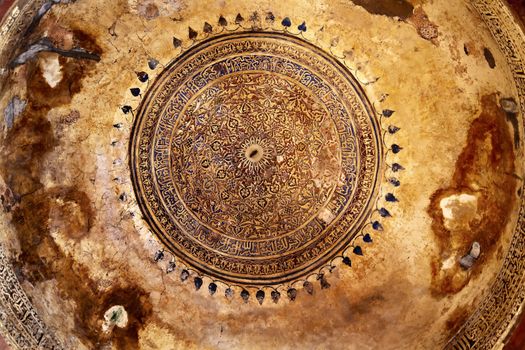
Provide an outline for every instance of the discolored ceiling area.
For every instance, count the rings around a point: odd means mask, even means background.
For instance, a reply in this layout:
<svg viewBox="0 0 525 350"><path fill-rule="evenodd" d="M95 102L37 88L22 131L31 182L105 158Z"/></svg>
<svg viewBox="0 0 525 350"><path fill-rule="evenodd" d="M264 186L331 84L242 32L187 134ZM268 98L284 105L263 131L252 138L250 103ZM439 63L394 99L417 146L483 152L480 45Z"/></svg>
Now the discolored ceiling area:
<svg viewBox="0 0 525 350"><path fill-rule="evenodd" d="M525 39L519 2L496 0L428 1L422 0L369 1L365 0L277 1L179 0L21 0L0 2L0 13L6 13L0 27L0 335L11 349L521 349L525 239L523 188L524 165Z"/></svg>

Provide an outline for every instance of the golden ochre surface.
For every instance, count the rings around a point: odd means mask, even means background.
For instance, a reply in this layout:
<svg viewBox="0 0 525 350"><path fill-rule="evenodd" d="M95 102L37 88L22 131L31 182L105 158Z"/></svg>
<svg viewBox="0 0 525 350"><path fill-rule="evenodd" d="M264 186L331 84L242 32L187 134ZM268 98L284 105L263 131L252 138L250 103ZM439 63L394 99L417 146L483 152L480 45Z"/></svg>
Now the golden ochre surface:
<svg viewBox="0 0 525 350"><path fill-rule="evenodd" d="M503 1L357 0L276 1L182 0L126 0L28 1L19 1L0 27L0 330L14 349L361 349L503 349L525 298L524 170L525 40L522 30Z"/></svg>
<svg viewBox="0 0 525 350"><path fill-rule="evenodd" d="M136 191L144 211L156 233L175 253L216 278L262 284L285 281L320 268L357 234L364 220L368 218L382 155L376 116L357 82L345 67L314 46L289 35L260 32L224 35L201 43L172 63L153 85L141 107L132 137L131 160Z"/></svg>

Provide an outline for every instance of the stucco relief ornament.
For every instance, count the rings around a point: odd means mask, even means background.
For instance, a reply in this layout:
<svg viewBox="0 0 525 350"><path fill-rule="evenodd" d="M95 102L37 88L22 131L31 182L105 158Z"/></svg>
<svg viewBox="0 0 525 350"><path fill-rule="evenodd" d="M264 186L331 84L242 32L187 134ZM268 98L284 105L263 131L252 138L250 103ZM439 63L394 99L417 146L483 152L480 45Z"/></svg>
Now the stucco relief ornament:
<svg viewBox="0 0 525 350"><path fill-rule="evenodd" d="M192 278L197 290L207 282L210 294L215 294L219 285L224 285L226 297L231 297L236 287L245 302L253 296L262 305L268 289L272 301L277 302L283 292L293 301L299 284L311 295L317 280L322 289L331 286L326 277L340 261L351 267L351 255L363 255L362 243L372 243L372 232L383 231L381 220L390 216L389 209L377 206L379 202L395 204L398 200L392 192L382 195L379 188L385 169L394 174L404 168L398 164L384 165L384 154L401 152L399 145L386 146L384 139L400 131L396 126L382 127L381 121L392 116L394 111L386 109L378 113L365 94L361 84L343 60L309 42L303 34L307 29L306 22L299 23L296 34L291 31L292 21L287 17L282 20L280 29L274 29L275 16L269 12L265 17L254 14L247 20L239 14L232 29L225 17L219 17L217 29L205 22L202 34L189 27L188 34L191 44L186 48L182 39L173 38L173 46L181 52L151 82L147 72L136 73L140 83L149 83L145 92L139 87L130 88L130 94L143 97L136 111L130 106L122 106L123 113L135 115L130 144L130 165L133 187L141 212L155 235L164 245L155 256L155 262L163 260L165 248L172 256L166 271L173 274L180 261L182 281ZM393 189L401 184L397 178L391 176L386 183ZM153 72L160 62L152 58L148 64Z"/></svg>

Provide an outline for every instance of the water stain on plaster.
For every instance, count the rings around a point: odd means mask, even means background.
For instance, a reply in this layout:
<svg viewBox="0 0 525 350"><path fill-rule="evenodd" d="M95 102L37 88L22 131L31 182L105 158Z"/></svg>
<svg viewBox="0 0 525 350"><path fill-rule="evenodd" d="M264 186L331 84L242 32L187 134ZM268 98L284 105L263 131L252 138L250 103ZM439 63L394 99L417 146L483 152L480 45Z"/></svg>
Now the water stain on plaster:
<svg viewBox="0 0 525 350"><path fill-rule="evenodd" d="M432 229L434 233L439 253L431 262L432 274L432 291L435 297L459 292L464 288L470 279L480 274L485 261L498 249L498 243L514 207L516 200L517 179L515 175L514 154L514 139L510 132L504 110L499 106L496 94L484 96L481 100L481 112L478 118L473 121L468 132L466 144L456 162L455 171L449 187L438 190L432 195L428 211L432 219ZM443 200L455 195L464 195L476 199L475 213L471 213L472 203L464 204L470 207L462 211L462 203L458 202L456 212L466 214L446 219L441 204ZM471 269L467 271L461 268L458 262L460 258L469 252L470 248L475 241L481 244L481 256Z"/></svg>
<svg viewBox="0 0 525 350"><path fill-rule="evenodd" d="M30 61L20 69L25 77L25 84L27 88L27 105L5 136L4 143L6 147L3 151L3 156L0 162L0 173L7 185L16 197L33 193L42 187L39 178L40 167L47 153L53 149L57 143L53 134L51 122L47 118L47 114L52 108L69 104L73 96L81 90L83 77L94 67L94 62L63 57L59 57L63 79L54 88L50 87L43 74L41 66L37 60ZM101 52L100 48L96 45L94 40L80 31L74 31L75 41L80 42L91 49Z"/></svg>
<svg viewBox="0 0 525 350"><path fill-rule="evenodd" d="M73 188L56 188L38 192L24 198L13 214L13 223L17 233L21 249L20 255L12 262L19 274L19 279L34 284L49 280L55 280L61 293L62 299L74 301L75 306L73 334L77 336L83 344L91 348L97 348L111 341L116 349L128 349L137 348L139 332L152 312L148 294L144 290L132 285L123 286L116 283L107 290L101 291L88 272L87 268L78 263L70 256L64 253L52 236L49 221L52 209L61 210L55 204L56 199L69 195L83 196ZM128 325L124 328L116 328L109 334L105 333L102 328L104 312L113 305L121 305L128 311ZM87 227L77 227L75 220L68 220L68 231L75 232L81 232ZM84 219L90 221L89 215L86 211ZM61 212L63 217L68 212Z"/></svg>
<svg viewBox="0 0 525 350"><path fill-rule="evenodd" d="M51 187L45 187L42 177L47 166L46 159L57 145L52 124L46 116L53 108L70 104L74 95L82 90L82 80L96 66L95 62L70 58L58 57L63 78L53 87L45 80L39 60L31 60L18 69L22 72L27 90L27 106L6 133L3 142L2 157L0 161L0 173L7 187L1 199L5 210L11 211L12 223L18 238L20 249L12 263L20 280L34 285L44 281L55 280L63 298L74 302L75 309L73 334L84 344L91 348L99 348L110 341L115 349L132 349L138 347L139 333L152 313L152 307L149 301L149 294L129 282L123 283L116 282L106 290L100 290L85 266L77 263L73 257L63 251L55 239L54 233L60 232L73 243L89 234L95 220L95 211L87 194L74 184L69 185L57 184ZM105 310L114 305L122 305L128 312L128 322L125 328L116 328L109 334L102 332ZM72 31L73 41L94 52L102 53L94 39L80 31ZM11 196L16 199L16 204L6 204ZM67 224L63 222L62 217L68 217Z"/></svg>
<svg viewBox="0 0 525 350"><path fill-rule="evenodd" d="M292 302L281 308L253 308L252 304L240 310L241 314L234 317L229 313L218 313L212 324L220 324L224 332L225 338L241 339L248 336L256 344L260 342L272 347L272 343L267 343L268 335L279 341L280 347L287 348L309 348L318 343L321 348L341 349L343 344L350 342L358 343L359 333L376 332L376 336L374 340L380 342L381 337L389 337L388 332L377 332L380 329L389 329L389 325L393 319L401 319L414 308L413 298L415 297L413 286L405 277L408 271L401 269L394 273L385 275L383 281L378 285L361 290L357 288L351 291L349 287L339 283L324 291L313 295L307 295L307 291L301 289L296 301ZM313 330L309 332L295 331L300 323L300 329ZM422 321L421 327L427 327ZM434 311L428 308L429 313ZM243 321L238 323L240 317ZM420 305L424 308L428 305Z"/></svg>
<svg viewBox="0 0 525 350"><path fill-rule="evenodd" d="M30 62L27 66L27 88L30 101L36 106L49 108L69 104L73 96L82 90L82 77L86 75L88 69L94 65L94 63L72 58L68 58L60 56L58 60L60 67L62 78L54 87L50 86L44 75L41 65ZM81 42L83 47L100 55L102 50L100 48L91 37L84 33L79 31L74 31L75 42Z"/></svg>
<svg viewBox="0 0 525 350"><path fill-rule="evenodd" d="M2 157L0 161L0 174L3 178L8 188L14 193L15 197L23 197L31 194L42 188L42 183L40 181L40 168L47 153L53 149L56 143L52 131L51 123L47 120L46 115L49 108L39 106L30 102L27 107L7 134L4 140L5 147L2 152Z"/></svg>

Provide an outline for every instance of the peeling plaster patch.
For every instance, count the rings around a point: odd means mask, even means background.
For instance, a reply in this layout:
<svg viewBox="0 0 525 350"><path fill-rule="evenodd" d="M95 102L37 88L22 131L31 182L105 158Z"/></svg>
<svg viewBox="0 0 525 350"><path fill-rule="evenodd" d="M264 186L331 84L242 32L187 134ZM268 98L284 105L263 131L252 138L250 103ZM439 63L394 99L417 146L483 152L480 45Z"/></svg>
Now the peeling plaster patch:
<svg viewBox="0 0 525 350"><path fill-rule="evenodd" d="M54 54L55 55L47 55L40 58L40 65L43 76L48 84L51 88L55 88L59 84L63 77L62 68L60 64L58 55Z"/></svg>
<svg viewBox="0 0 525 350"><path fill-rule="evenodd" d="M421 6L414 9L413 14L409 19L416 28L418 33L423 39L427 40L432 41L437 38L439 34L437 25L430 21L427 15Z"/></svg>
<svg viewBox="0 0 525 350"><path fill-rule="evenodd" d="M469 253L469 255L476 259L479 258L479 257L481 253L481 247L479 243L478 242L474 242Z"/></svg>
<svg viewBox="0 0 525 350"><path fill-rule="evenodd" d="M16 117L20 115L26 107L27 103L25 100L21 100L18 96L14 96L8 104L4 112L4 119L8 130L12 128L14 124Z"/></svg>
<svg viewBox="0 0 525 350"><path fill-rule="evenodd" d="M105 312L104 317L104 322L101 329L105 332L110 332L114 326L121 328L125 328L128 323L128 316L127 312L123 306L119 305L115 305L110 308Z"/></svg>
<svg viewBox="0 0 525 350"><path fill-rule="evenodd" d="M443 198L440 202L440 206L442 210L445 221L445 227L449 230L459 227L468 227L470 222L475 218L477 210L477 196L462 193Z"/></svg>

